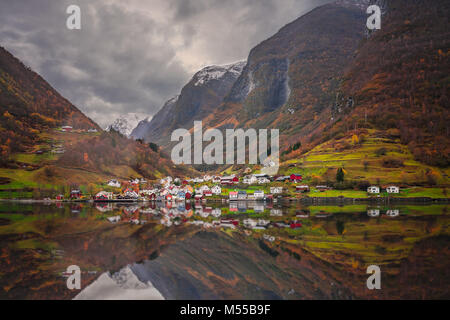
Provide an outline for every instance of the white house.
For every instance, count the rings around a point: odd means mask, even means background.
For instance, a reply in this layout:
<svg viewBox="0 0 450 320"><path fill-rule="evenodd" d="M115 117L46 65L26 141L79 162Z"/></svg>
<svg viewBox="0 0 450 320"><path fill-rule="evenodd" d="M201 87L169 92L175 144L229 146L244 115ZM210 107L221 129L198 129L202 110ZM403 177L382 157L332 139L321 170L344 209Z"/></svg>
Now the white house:
<svg viewBox="0 0 450 320"><path fill-rule="evenodd" d="M371 209L367 210L367 213L369 217L378 217L380 214L380 210L378 209Z"/></svg>
<svg viewBox="0 0 450 320"><path fill-rule="evenodd" d="M264 199L264 191L260 190L255 190L254 192L254 196L255 200L262 199Z"/></svg>
<svg viewBox="0 0 450 320"><path fill-rule="evenodd" d="M238 192L234 191L230 192L229 193L229 200L237 200L238 198Z"/></svg>
<svg viewBox="0 0 450 320"><path fill-rule="evenodd" d="M265 184L270 183L270 180L268 178L264 177L259 177L261 178L257 178L258 185L259 184Z"/></svg>
<svg viewBox="0 0 450 320"><path fill-rule="evenodd" d="M109 186L113 187L120 188L121 186L120 182L114 179L110 180L107 184Z"/></svg>
<svg viewBox="0 0 450 320"><path fill-rule="evenodd" d="M270 193L273 194L281 194L283 192L283 188L281 187L270 187Z"/></svg>
<svg viewBox="0 0 450 320"><path fill-rule="evenodd" d="M386 192L389 193L398 194L400 190L400 188L396 186L389 186L386 188Z"/></svg>
<svg viewBox="0 0 450 320"><path fill-rule="evenodd" d="M245 191L238 191L238 200L246 200L247 198L247 192Z"/></svg>
<svg viewBox="0 0 450 320"><path fill-rule="evenodd" d="M216 195L220 195L222 191L222 190L220 186L216 185L215 187L214 185L211 189L212 193Z"/></svg>
<svg viewBox="0 0 450 320"><path fill-rule="evenodd" d="M212 178L212 182L215 183L220 183L221 181L221 177L219 176L213 176Z"/></svg>
<svg viewBox="0 0 450 320"><path fill-rule="evenodd" d="M386 215L390 217L395 217L399 216L400 213L398 209L389 209L391 210L387 210Z"/></svg>
<svg viewBox="0 0 450 320"><path fill-rule="evenodd" d="M249 185L253 184L257 182L257 178L256 177L252 175L248 175L243 178L243 183L245 184L249 184Z"/></svg>
<svg viewBox="0 0 450 320"><path fill-rule="evenodd" d="M129 198L136 199L139 197L137 193L133 191L127 191L126 193L125 191L125 196Z"/></svg>
<svg viewBox="0 0 450 320"><path fill-rule="evenodd" d="M369 188L368 186L367 192L372 194L376 194L380 193L380 188L377 186L370 186Z"/></svg>

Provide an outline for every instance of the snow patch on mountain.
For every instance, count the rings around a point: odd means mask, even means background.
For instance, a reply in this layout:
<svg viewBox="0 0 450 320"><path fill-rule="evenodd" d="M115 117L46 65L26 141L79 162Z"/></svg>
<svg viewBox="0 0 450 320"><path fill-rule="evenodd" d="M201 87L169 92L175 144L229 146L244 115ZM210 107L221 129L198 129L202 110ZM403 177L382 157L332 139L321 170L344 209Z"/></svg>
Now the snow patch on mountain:
<svg viewBox="0 0 450 320"><path fill-rule="evenodd" d="M138 124L142 121L150 122L151 116L141 113L129 113L123 115L118 118L110 125L106 129L107 132L113 129L128 137L129 137L134 128L136 128Z"/></svg>
<svg viewBox="0 0 450 320"><path fill-rule="evenodd" d="M237 78L241 73L246 64L246 61L239 62L222 66L209 66L204 68L195 74L193 78L196 81L194 85L197 86L203 85L207 83L212 80L218 80L222 78L225 74L229 73L233 74Z"/></svg>

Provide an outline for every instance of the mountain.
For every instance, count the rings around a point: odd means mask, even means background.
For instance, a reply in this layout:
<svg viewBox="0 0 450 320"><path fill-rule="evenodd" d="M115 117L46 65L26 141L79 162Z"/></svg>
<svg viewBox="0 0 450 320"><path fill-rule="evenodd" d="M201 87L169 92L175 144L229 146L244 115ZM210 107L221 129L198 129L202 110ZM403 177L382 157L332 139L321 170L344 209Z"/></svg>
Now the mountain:
<svg viewBox="0 0 450 320"><path fill-rule="evenodd" d="M167 101L157 114L148 122L141 122L138 126L131 134L134 138L141 138L148 142L152 142L162 146L167 146L170 142L170 137L173 130L180 128L184 128L189 129L193 127L193 121L202 119L205 115L214 113L217 107L222 103L223 99L241 73L246 63L244 62L237 62L237 63L221 66L210 66L203 69L196 73L190 81L184 86L179 95Z"/></svg>
<svg viewBox="0 0 450 320"><path fill-rule="evenodd" d="M151 120L151 119L152 118L147 115L140 113L128 113L123 115L118 118L110 125L106 128L106 131L110 131L112 129L119 132L124 135L124 136L129 137L134 128L136 128L138 124L142 121L146 121L147 122Z"/></svg>
<svg viewBox="0 0 450 320"><path fill-rule="evenodd" d="M408 146L415 159L432 166L448 167L450 163L450 133L448 127L450 119L449 82L448 71L450 67L449 54L450 40L448 28L448 17L450 13L450 2L442 0L429 2L421 0L412 1L395 0L388 2L387 12L382 22L382 28L368 39L363 41L358 49L356 57L349 66L339 91L340 101L337 102L339 113L335 113L333 122L324 132L322 139L344 134L351 128L377 129L384 131L384 135L400 139L401 144ZM342 102L351 98L355 102L348 107Z"/></svg>
<svg viewBox="0 0 450 320"><path fill-rule="evenodd" d="M215 107L197 112L197 108L184 108L190 105L181 99L161 110L162 119L154 119L154 127L145 138L165 144L172 129L180 127L192 128L192 119L203 120L203 128L280 128L281 149L286 159L297 159L320 144L328 143L342 145L333 151L336 155L352 140L380 141L386 139L399 146L398 150L408 147L406 161L417 160L431 166L447 167L450 161L448 79L447 71L449 66L448 52L449 42L448 32L445 27L448 23L449 3L443 0L430 2L421 0L340 0L316 8L280 29L277 33L252 49L242 72L223 97L222 103L218 103L220 97L216 96ZM378 4L382 10L382 30L369 31L366 26L367 17L366 8L371 4ZM184 89L184 94L189 94L197 81L195 77ZM373 163L390 166L389 159L378 159ZM168 130L158 130L157 123ZM426 172L431 168L422 167ZM372 151L370 156L377 157Z"/></svg>
<svg viewBox="0 0 450 320"><path fill-rule="evenodd" d="M0 48L0 124L0 179L2 186L8 193L0 193L0 197L31 197L42 198L42 193L53 197L55 191L68 186L79 187L88 192L87 186L99 185L111 178L128 179L132 177L145 177L152 180L164 175L183 175L184 168L179 167L175 168L171 161L164 155L151 149L147 144L137 141L133 141L114 131L106 132L63 97L42 78L3 48ZM72 130L66 131L60 130L60 126L71 126ZM127 128L122 121L120 129ZM125 120L132 125L131 120ZM137 121L136 116L132 120ZM91 188L90 193L95 190Z"/></svg>
<svg viewBox="0 0 450 320"><path fill-rule="evenodd" d="M224 100L223 104L216 113L207 117L204 121L210 127L226 128L230 127L279 128L282 134L281 139L282 148L292 145L301 137L307 135L323 123L329 120L329 113L346 68L352 60L365 31L366 21L366 14L361 8L361 0L340 2L325 5L315 9L280 29L275 35L264 41L251 50L246 67Z"/></svg>
<svg viewBox="0 0 450 320"><path fill-rule="evenodd" d="M72 126L76 129L94 129L101 130L99 126L63 97L55 90L40 76L22 63L4 48L0 46L0 115L0 150L1 154L0 163L5 163L11 153L25 150L35 145L39 140L39 131L66 125Z"/></svg>

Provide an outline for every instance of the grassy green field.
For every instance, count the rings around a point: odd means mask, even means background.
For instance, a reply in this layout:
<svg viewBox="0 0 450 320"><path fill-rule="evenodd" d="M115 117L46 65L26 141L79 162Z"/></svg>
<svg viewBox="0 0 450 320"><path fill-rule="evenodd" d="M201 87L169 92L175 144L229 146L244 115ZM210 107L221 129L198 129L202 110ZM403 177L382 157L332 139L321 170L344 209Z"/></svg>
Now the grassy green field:
<svg viewBox="0 0 450 320"><path fill-rule="evenodd" d="M345 168L345 180L366 180L373 184L388 184L392 183L413 185L419 183L428 182L427 172L432 171L437 184L448 185L449 181L448 176L450 172L450 168L435 168L416 161L407 146L403 145L396 139L379 138L380 132L369 130L362 143L352 144L351 138L344 138L334 142L327 142L316 147L302 156L282 162L279 174L287 175L294 173L298 173L303 175L305 182L311 182L315 180L326 181L335 181L336 168ZM390 157L400 161L401 165L397 167L388 167L383 162Z"/></svg>

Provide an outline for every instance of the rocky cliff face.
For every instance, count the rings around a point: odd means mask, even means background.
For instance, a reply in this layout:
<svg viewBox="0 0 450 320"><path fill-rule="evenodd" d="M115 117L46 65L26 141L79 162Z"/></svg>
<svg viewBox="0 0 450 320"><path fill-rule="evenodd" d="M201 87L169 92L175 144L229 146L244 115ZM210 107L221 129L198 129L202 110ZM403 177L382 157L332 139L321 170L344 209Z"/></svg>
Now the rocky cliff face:
<svg viewBox="0 0 450 320"><path fill-rule="evenodd" d="M347 65L352 61L359 43L363 39L366 26L366 13L361 9L364 1L348 2L344 3L333 3L319 7L282 28L280 31L251 50L247 65L227 96L223 105L214 115L210 115L205 121L207 126L220 128L231 127L277 128L282 132L282 145L288 145L319 127L325 121L329 121L330 109L335 98L335 93L341 82Z"/></svg>
<svg viewBox="0 0 450 320"><path fill-rule="evenodd" d="M213 66L207 67L195 74L188 84L184 87L179 95L169 100L154 117L151 122L141 122L138 126L131 134L134 138L142 138L149 142L153 142L164 147L169 144L171 132L176 129L181 128L189 129L193 127L193 120L202 120L205 116L214 112L218 106L222 103L223 99L241 73L245 65L245 61L223 66Z"/></svg>

